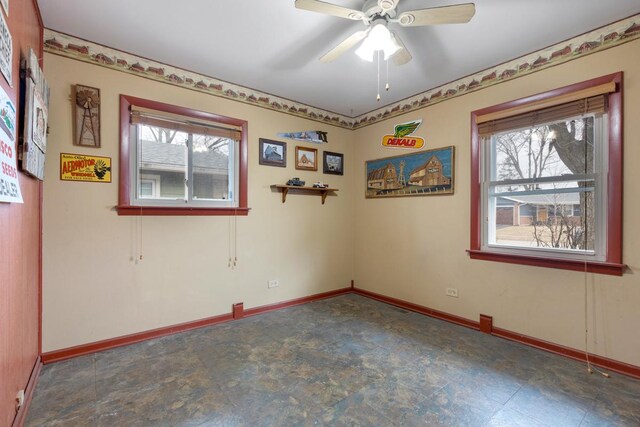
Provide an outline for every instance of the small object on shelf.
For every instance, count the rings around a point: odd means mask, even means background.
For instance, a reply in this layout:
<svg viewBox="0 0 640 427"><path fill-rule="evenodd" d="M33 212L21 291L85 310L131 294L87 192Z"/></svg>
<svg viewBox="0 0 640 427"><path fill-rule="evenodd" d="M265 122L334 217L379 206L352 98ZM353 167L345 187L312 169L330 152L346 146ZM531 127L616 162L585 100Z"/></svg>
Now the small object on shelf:
<svg viewBox="0 0 640 427"><path fill-rule="evenodd" d="M325 188L310 187L298 186L287 185L286 185L272 185L271 188L281 192L282 194L282 203L285 203L287 194L291 188L294 192L309 193L314 193L320 195L322 203L323 205L329 192L337 192L339 189L325 187Z"/></svg>
<svg viewBox="0 0 640 427"><path fill-rule="evenodd" d="M305 185L305 182L301 180L297 177L295 177L287 181L287 185L294 186L299 186L301 187Z"/></svg>
<svg viewBox="0 0 640 427"><path fill-rule="evenodd" d="M313 184L313 188L327 188L330 186L327 184L325 184L321 182L316 182Z"/></svg>

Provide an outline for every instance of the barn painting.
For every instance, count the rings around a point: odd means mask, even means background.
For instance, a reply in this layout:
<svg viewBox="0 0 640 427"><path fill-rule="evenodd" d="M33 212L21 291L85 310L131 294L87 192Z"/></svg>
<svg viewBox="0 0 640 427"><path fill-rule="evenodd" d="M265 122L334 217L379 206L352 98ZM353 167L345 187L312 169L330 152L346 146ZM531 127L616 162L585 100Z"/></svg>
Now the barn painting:
<svg viewBox="0 0 640 427"><path fill-rule="evenodd" d="M369 198L392 197L454 194L454 146L441 148L374 160L366 161L366 191L365 196Z"/></svg>

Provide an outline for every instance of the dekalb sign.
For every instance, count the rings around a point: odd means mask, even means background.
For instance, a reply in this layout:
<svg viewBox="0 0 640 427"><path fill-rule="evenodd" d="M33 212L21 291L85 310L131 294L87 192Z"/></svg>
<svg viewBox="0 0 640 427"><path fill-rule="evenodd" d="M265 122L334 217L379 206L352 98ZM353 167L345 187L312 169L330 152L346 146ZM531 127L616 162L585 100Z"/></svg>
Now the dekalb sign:
<svg viewBox="0 0 640 427"><path fill-rule="evenodd" d="M423 120L418 120L395 125L394 135L384 135L382 142L383 147L398 148L419 149L423 147L425 142L423 138L415 136L411 136L418 128L421 124Z"/></svg>

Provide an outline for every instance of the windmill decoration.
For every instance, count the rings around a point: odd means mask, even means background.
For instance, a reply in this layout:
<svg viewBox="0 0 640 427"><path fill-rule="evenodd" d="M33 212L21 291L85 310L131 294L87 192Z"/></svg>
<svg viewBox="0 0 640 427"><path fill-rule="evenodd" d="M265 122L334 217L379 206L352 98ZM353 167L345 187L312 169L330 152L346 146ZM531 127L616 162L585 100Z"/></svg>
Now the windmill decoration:
<svg viewBox="0 0 640 427"><path fill-rule="evenodd" d="M100 93L99 89L81 85L76 85L75 90L75 120L76 136L73 141L75 145L100 148Z"/></svg>

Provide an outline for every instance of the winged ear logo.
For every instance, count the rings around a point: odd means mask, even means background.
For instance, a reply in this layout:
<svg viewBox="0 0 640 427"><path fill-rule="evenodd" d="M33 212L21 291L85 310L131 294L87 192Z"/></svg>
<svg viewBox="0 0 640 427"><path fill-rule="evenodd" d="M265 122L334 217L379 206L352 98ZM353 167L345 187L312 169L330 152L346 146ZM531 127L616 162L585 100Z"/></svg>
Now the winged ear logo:
<svg viewBox="0 0 640 427"><path fill-rule="evenodd" d="M424 138L416 136L411 136L419 127L422 123L422 120L417 120L415 121L408 122L395 125L394 134L392 135L384 135L382 142L382 146L393 148L418 149L423 147L425 143Z"/></svg>

